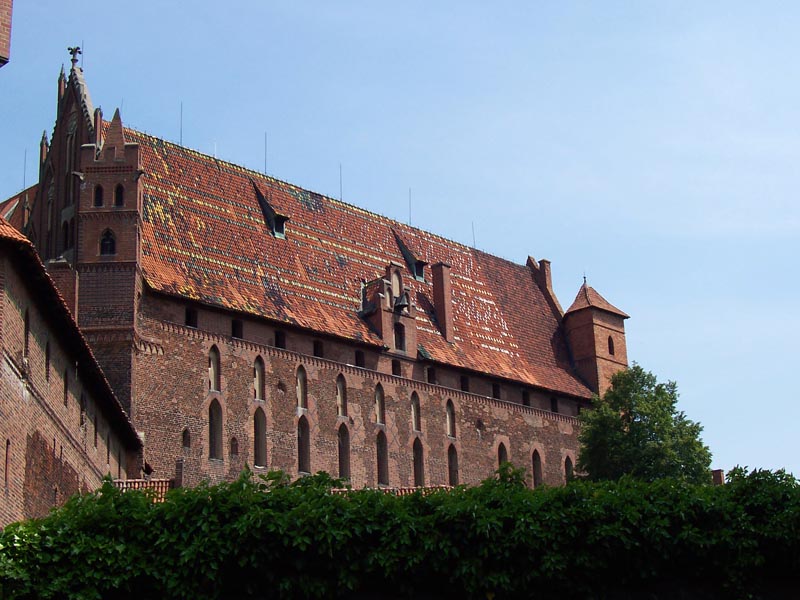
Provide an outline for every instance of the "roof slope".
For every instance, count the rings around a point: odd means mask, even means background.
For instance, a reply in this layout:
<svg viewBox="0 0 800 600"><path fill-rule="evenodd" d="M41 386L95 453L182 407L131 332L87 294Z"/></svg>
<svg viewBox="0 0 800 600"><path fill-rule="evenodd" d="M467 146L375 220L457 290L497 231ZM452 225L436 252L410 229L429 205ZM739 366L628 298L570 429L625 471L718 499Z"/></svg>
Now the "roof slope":
<svg viewBox="0 0 800 600"><path fill-rule="evenodd" d="M100 368L86 340L81 333L61 295L46 270L31 242L5 219L0 218L0 242L18 251L10 256L26 275L26 281L36 292L36 301L46 308L48 316L53 319L53 330L62 339L84 374L84 382L97 392L101 410L109 421L115 425L117 431L128 447L140 448L142 444L125 411L114 394L104 374ZM102 398L108 398L109 402L102 402Z"/></svg>
<svg viewBox="0 0 800 600"><path fill-rule="evenodd" d="M630 318L628 315L605 300L596 290L584 282L579 291L573 303L566 312L565 315L587 308L594 307L615 314L624 318Z"/></svg>
<svg viewBox="0 0 800 600"><path fill-rule="evenodd" d="M6 200L0 203L0 218L5 219L8 223L19 231L22 231L24 226L24 207L27 201L28 206L32 205L37 193L38 183L23 190Z"/></svg>
<svg viewBox="0 0 800 600"><path fill-rule="evenodd" d="M157 291L272 319L327 334L380 346L382 341L358 315L362 282L384 276L389 261L406 264L397 237L421 260L430 263L441 261L451 264L455 343L445 342L433 314L431 281L418 282L407 269L404 278L417 306L417 341L431 360L581 397L590 397L591 393L572 372L556 316L527 268L327 197L126 128L126 141L139 144L143 171L142 247L141 268L147 284ZM285 240L271 235L254 186L276 214L288 216Z"/></svg>

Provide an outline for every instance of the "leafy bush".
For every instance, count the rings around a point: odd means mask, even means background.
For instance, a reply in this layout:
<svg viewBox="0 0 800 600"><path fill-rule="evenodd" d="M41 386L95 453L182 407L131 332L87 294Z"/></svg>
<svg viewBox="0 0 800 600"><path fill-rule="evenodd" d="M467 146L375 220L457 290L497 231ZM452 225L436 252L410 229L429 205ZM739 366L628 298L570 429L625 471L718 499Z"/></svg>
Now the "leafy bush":
<svg viewBox="0 0 800 600"><path fill-rule="evenodd" d="M165 502L156 504L145 492L120 492L108 481L97 492L74 498L46 518L9 525L0 535L0 598L249 598L416 597L520 598L591 597L595 598L752 597L796 589L800 575L800 489L795 478L782 472L733 470L728 485L713 488L671 479L648 483L628 478L615 482L576 481L564 487L528 490L521 472L505 464L494 477L475 487L419 492L401 498L375 490L331 492L342 484L323 473L291 482L279 471L256 479L247 471L235 482L170 491Z"/></svg>

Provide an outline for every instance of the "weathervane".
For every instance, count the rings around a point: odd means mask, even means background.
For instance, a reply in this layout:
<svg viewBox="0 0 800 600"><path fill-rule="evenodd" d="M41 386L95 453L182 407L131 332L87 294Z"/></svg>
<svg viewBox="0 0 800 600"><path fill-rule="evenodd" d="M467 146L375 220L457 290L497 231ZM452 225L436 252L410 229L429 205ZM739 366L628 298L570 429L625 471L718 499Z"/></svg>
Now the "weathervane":
<svg viewBox="0 0 800 600"><path fill-rule="evenodd" d="M71 61L73 69L78 61L77 55L82 54L82 52L79 46L73 47L68 47L68 51L72 56Z"/></svg>

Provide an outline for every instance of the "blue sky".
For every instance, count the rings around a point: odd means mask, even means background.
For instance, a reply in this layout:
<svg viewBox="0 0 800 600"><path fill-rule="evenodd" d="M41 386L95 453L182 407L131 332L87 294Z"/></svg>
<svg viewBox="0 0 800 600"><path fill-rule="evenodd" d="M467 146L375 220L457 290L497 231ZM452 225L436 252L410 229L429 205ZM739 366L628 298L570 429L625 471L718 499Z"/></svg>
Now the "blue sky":
<svg viewBox="0 0 800 600"><path fill-rule="evenodd" d="M260 171L264 166L264 133L268 136L267 169L271 175L338 198L340 165L344 200L406 222L411 188L411 224L471 245L473 225L477 247L522 264L528 255L552 260L555 290L566 309L587 273L589 284L632 317L627 323L628 356L664 379L678 381L681 411L703 424L715 467L728 469L737 464L800 472L798 393L792 383L800 344L798 249L800 238L800 108L800 6L793 3L703 2L404 2L181 2L170 0L117 3L17 0L14 7L11 60L0 72L0 197L6 198L37 178L38 139L53 127L57 76L69 45L84 46L83 65L93 100L109 119L118 106L127 125L178 142L182 102L184 145Z"/></svg>

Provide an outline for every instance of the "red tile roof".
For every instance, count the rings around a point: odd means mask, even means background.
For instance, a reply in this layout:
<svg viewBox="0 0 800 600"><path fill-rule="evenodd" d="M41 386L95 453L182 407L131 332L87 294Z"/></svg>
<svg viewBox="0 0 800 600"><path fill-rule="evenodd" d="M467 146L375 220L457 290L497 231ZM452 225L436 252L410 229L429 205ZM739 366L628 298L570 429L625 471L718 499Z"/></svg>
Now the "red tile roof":
<svg viewBox="0 0 800 600"><path fill-rule="evenodd" d="M431 263L443 261L451 265L455 343L445 341L432 314L433 295L429 269L424 282L417 281L406 268L403 276L417 307L417 339L423 355L438 362L588 399L592 393L571 371L559 319L533 279L530 269L339 201L127 128L126 141L140 144L143 170L142 248L141 267L146 281L153 290L266 318L327 334L378 346L383 342L358 315L362 283L383 276L390 260L406 266L398 239L419 259ZM254 185L276 213L288 216L285 240L272 235L264 217Z"/></svg>
<svg viewBox="0 0 800 600"><path fill-rule="evenodd" d="M579 291L573 303L566 312L565 315L590 307L598 308L625 318L630 318L628 315L605 300L597 291L584 282Z"/></svg>
<svg viewBox="0 0 800 600"><path fill-rule="evenodd" d="M0 218L4 219L20 232L24 225L23 220L24 212L23 207L27 199L29 206L32 205L36 195L38 184L35 184L13 196L0 204Z"/></svg>

